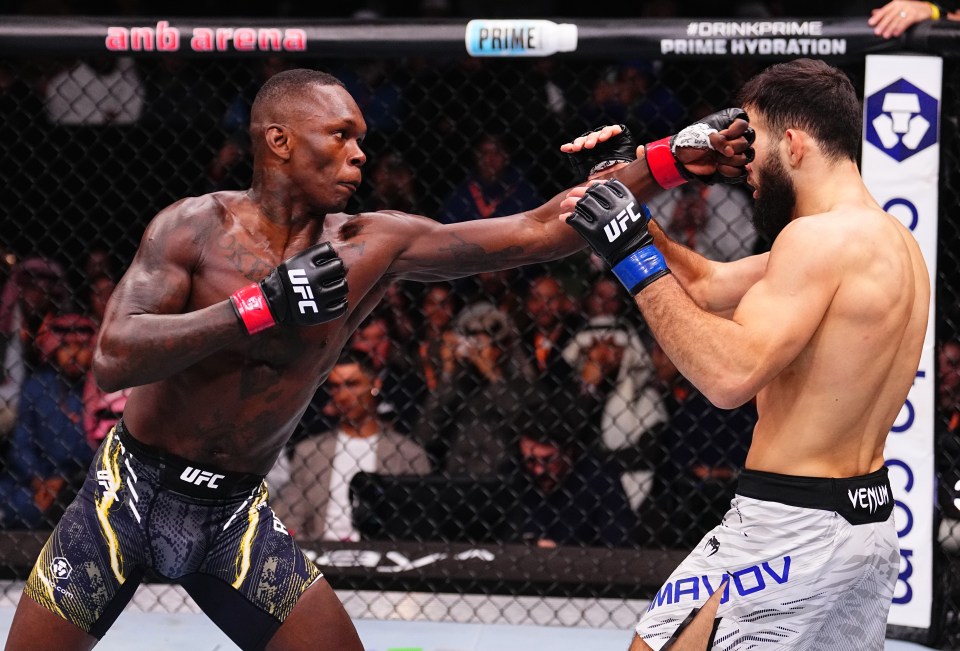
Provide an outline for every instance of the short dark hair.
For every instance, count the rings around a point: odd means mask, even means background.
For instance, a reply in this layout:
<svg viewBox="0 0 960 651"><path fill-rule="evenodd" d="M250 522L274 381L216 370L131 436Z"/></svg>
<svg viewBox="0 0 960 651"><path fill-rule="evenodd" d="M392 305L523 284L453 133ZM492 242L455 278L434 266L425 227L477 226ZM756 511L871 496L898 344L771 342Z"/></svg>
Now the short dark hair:
<svg viewBox="0 0 960 651"><path fill-rule="evenodd" d="M268 112L275 107L282 106L297 99L303 90L311 86L337 86L344 87L343 83L334 76L328 73L316 70L299 68L279 72L268 79L258 91L251 108L251 122L255 122L263 113Z"/></svg>
<svg viewBox="0 0 960 651"><path fill-rule="evenodd" d="M335 366L357 364L365 374L369 376L372 380L377 378L378 373L370 355L363 351L347 347L341 353Z"/></svg>
<svg viewBox="0 0 960 651"><path fill-rule="evenodd" d="M862 111L859 99L849 78L842 71L819 60L798 59L789 62L772 65L749 80L741 90L739 100L741 106L759 113L775 137L779 138L786 129L793 128L808 132L818 141L824 154L833 161L848 159L856 161L861 138Z"/></svg>

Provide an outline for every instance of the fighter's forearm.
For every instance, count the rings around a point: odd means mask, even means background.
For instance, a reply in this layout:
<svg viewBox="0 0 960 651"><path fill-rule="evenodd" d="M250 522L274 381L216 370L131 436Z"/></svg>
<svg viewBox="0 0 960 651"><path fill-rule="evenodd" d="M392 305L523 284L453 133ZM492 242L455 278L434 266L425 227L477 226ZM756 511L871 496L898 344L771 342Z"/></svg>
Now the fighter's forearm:
<svg viewBox="0 0 960 651"><path fill-rule="evenodd" d="M112 391L162 380L196 363L229 344L247 336L228 300L216 304L194 312L170 315L138 314L116 317L101 332L94 358L94 372L98 383L104 390Z"/></svg>
<svg viewBox="0 0 960 651"><path fill-rule="evenodd" d="M635 300L655 338L682 375L697 387L712 402L720 408L732 408L742 404L754 396L759 388L755 355L747 354L741 325L699 309L670 274L657 280L635 296Z"/></svg>

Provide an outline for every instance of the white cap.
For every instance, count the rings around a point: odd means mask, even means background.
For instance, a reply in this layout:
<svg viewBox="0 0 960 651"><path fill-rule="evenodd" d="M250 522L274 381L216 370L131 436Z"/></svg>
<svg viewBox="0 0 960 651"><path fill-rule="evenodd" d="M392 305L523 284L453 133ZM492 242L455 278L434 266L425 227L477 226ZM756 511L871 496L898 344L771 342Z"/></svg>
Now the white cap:
<svg viewBox="0 0 960 651"><path fill-rule="evenodd" d="M556 48L558 52L570 52L576 50L578 39L578 32L577 25L573 24L564 23L557 25L556 36Z"/></svg>

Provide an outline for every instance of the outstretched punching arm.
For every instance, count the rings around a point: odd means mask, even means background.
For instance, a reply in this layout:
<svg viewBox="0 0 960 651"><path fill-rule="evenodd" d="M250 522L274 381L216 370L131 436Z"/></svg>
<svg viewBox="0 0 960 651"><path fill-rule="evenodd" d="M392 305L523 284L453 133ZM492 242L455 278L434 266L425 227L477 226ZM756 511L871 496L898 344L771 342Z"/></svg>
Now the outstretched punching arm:
<svg viewBox="0 0 960 651"><path fill-rule="evenodd" d="M411 220L412 230L404 237L405 245L391 268L391 272L405 277L425 280L455 277L477 272L504 269L563 257L583 248L583 243L566 225L557 221L567 192L562 192L538 208L513 216L442 225L427 221ZM748 122L735 112L716 114L715 126L722 127L711 131L695 127L711 146L701 149L702 141L686 137L683 132L664 140L677 153L661 158L663 164L651 166L645 159L633 160L612 172L612 176L619 179L643 201L663 191L663 183L672 183L685 175L722 180L738 180L745 176L744 166L752 159L750 147L752 136ZM636 148L631 146L625 152L622 148L608 151L584 168L588 170L609 159L614 164L636 158ZM610 134L583 135L578 149L589 149L610 138Z"/></svg>

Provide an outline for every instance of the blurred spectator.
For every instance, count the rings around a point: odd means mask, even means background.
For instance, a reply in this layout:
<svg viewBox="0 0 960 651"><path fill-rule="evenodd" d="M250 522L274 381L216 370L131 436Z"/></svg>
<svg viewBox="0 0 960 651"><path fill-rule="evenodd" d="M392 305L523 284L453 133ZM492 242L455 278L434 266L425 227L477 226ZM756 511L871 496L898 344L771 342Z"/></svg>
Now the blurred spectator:
<svg viewBox="0 0 960 651"><path fill-rule="evenodd" d="M401 125L401 103L402 91L395 81L396 75L390 68L388 59L378 58L374 59L358 60L354 59L348 67L338 69L334 73L343 83L360 108L368 128L368 134L374 136L395 131Z"/></svg>
<svg viewBox="0 0 960 651"><path fill-rule="evenodd" d="M417 369L414 351L403 347L407 342L396 334L383 308L368 316L354 334L349 347L367 354L370 358L380 381L378 415L399 432L409 433L418 419L421 405L426 395L426 382Z"/></svg>
<svg viewBox="0 0 960 651"><path fill-rule="evenodd" d="M133 59L126 57L111 57L103 56L76 63L55 75L46 86L46 115L51 123L61 125L128 125L139 121L144 105L144 89Z"/></svg>
<svg viewBox="0 0 960 651"><path fill-rule="evenodd" d="M520 170L511 164L509 154L501 137L488 133L480 137L473 149L474 165L464 181L457 186L441 207L438 218L442 223L454 223L519 213L540 205L542 201L536 190L524 177Z"/></svg>
<svg viewBox="0 0 960 651"><path fill-rule="evenodd" d="M938 496L943 517L938 538L950 552L960 551L960 340L948 339L939 346L937 365L937 389L935 431L937 453L935 457L939 482Z"/></svg>
<svg viewBox="0 0 960 651"><path fill-rule="evenodd" d="M739 187L719 184L710 186L697 183L689 183L663 193L652 199L647 204L655 221L670 237L714 261L728 262L753 254L757 239L757 234L751 220L752 206L747 195Z"/></svg>
<svg viewBox="0 0 960 651"><path fill-rule="evenodd" d="M532 374L515 353L515 327L508 316L489 303L481 302L468 306L455 318L454 327L458 338L454 353L455 362L451 379L429 395L424 412L413 434L428 452L436 470L452 476L478 477L492 474L505 460L510 444L503 425L512 419L524 397Z"/></svg>
<svg viewBox="0 0 960 651"><path fill-rule="evenodd" d="M69 497L59 495L67 488L75 489L93 456L93 451L86 441L83 429L83 382L92 360L96 324L87 317L76 314L66 314L45 319L36 340L44 362L24 383L16 424L7 460L8 475L0 481L0 509L4 528L19 527L33 528L51 524L57 517L49 512L55 501L63 507L72 499L72 491L68 489Z"/></svg>
<svg viewBox="0 0 960 651"><path fill-rule="evenodd" d="M571 366L563 359L562 352L571 336L570 318L573 311L573 303L561 284L554 276L542 275L531 281L525 296L526 313L530 323L524 327L522 335L522 349L543 381L550 382L557 386L566 388L573 377Z"/></svg>
<svg viewBox="0 0 960 651"><path fill-rule="evenodd" d="M551 387L537 387L513 425L522 469L517 475L518 492L513 520L517 535L521 540L540 547L551 548L560 545L614 547L627 545L636 522L621 484L617 468L600 460L582 445L582 429L586 426L579 403L565 395L554 392Z"/></svg>
<svg viewBox="0 0 960 651"><path fill-rule="evenodd" d="M577 117L581 128L586 131L607 124L623 123L627 125L640 143L661 134L673 132L687 115L686 108L673 91L657 78L657 62L636 60L605 68L595 81L589 99L580 106Z"/></svg>
<svg viewBox="0 0 960 651"><path fill-rule="evenodd" d="M87 302L91 316L96 322L99 325L103 320L107 304L117 284L110 275L100 274L95 276L90 277L87 282Z"/></svg>
<svg viewBox="0 0 960 651"><path fill-rule="evenodd" d="M644 527L639 544L649 544L652 536L665 546L690 549L700 541L705 532L724 516L734 495L739 469L743 467L757 418L755 405L751 402L729 411L717 408L683 377L658 344L654 343L650 352L659 382L668 406L669 420L661 435L661 442L665 455L656 469L651 497L641 510L640 522Z"/></svg>
<svg viewBox="0 0 960 651"><path fill-rule="evenodd" d="M413 170L400 155L394 152L388 152L376 158L366 174L368 181L366 185L370 196L363 202L362 211L394 210L416 214L425 214L421 207Z"/></svg>
<svg viewBox="0 0 960 651"><path fill-rule="evenodd" d="M92 285L92 279L104 276L113 279L117 277L112 258L108 248L103 246L94 245L89 247L83 259L82 270L83 275L88 285Z"/></svg>
<svg viewBox="0 0 960 651"><path fill-rule="evenodd" d="M203 193L207 193L228 190L241 190L249 187L252 174L252 160L249 144L249 137L246 133L238 132L227 137L207 166Z"/></svg>
<svg viewBox="0 0 960 651"><path fill-rule="evenodd" d="M436 391L440 385L447 382L453 374L456 366L455 351L458 337L453 328L453 318L458 309L459 298L454 294L451 285L444 283L438 283L429 285L420 303L420 311L423 319L418 339L418 354L424 378L430 392Z"/></svg>
<svg viewBox="0 0 960 651"><path fill-rule="evenodd" d="M14 266L0 296L0 353L2 377L0 384L0 432L9 432L12 427L19 399L20 389L26 378L41 362L35 339L46 316L60 312L69 294L64 272L58 263L43 258L33 257L23 260Z"/></svg>
<svg viewBox="0 0 960 651"><path fill-rule="evenodd" d="M289 460L289 481L271 502L276 514L298 538L309 540L360 540L360 535L352 523L349 485L355 474L362 471L393 475L404 474L424 475L430 471L430 465L425 452L420 446L392 429L378 417L376 404L381 384L369 356L355 350L348 350L341 356L325 383L339 421L335 429L311 436L295 445Z"/></svg>
<svg viewBox="0 0 960 651"><path fill-rule="evenodd" d="M650 434L667 420L666 409L655 382L655 368L645 347L633 326L621 318L624 304L620 285L604 276L594 281L583 302L588 321L563 349L563 358L578 376L580 392L592 402L588 418L595 421L597 451L605 458L610 458L620 470L624 488L631 501L631 506L635 511L650 493L656 459L657 437Z"/></svg>
<svg viewBox="0 0 960 651"><path fill-rule="evenodd" d="M960 20L960 4L954 1L948 2L929 2L918 0L893 0L881 7L873 8L867 24L874 28L874 33L885 38L892 38L900 36L909 28L922 21L943 19L954 20Z"/></svg>

